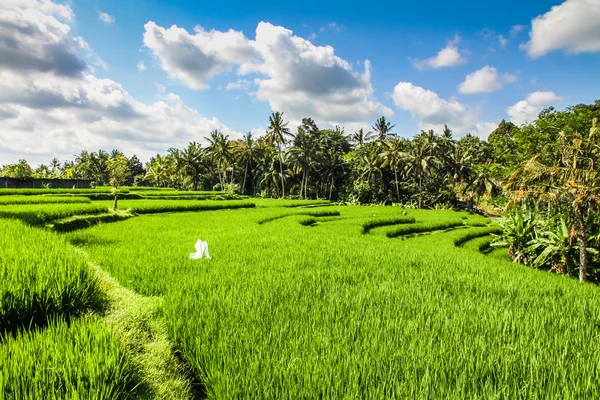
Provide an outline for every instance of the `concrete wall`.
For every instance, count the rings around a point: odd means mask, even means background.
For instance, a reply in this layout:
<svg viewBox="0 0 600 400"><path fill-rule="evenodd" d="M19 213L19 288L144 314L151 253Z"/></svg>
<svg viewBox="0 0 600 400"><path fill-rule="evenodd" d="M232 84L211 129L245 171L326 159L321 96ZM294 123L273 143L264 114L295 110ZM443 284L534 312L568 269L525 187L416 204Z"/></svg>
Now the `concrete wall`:
<svg viewBox="0 0 600 400"><path fill-rule="evenodd" d="M24 179L4 178L0 177L0 188L20 189L31 188L43 188L47 186L50 188L70 189L75 188L91 188L91 180L60 179Z"/></svg>

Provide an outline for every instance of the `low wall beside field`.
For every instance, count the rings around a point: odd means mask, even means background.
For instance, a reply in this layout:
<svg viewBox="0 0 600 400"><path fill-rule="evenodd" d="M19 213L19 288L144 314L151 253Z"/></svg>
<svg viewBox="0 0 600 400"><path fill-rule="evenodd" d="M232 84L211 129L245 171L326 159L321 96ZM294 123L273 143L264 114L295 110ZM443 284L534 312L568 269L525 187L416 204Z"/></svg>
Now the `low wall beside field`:
<svg viewBox="0 0 600 400"><path fill-rule="evenodd" d="M45 188L43 187L64 189L91 188L91 180L61 179L26 179L4 178L0 177L0 188L20 189L29 188Z"/></svg>

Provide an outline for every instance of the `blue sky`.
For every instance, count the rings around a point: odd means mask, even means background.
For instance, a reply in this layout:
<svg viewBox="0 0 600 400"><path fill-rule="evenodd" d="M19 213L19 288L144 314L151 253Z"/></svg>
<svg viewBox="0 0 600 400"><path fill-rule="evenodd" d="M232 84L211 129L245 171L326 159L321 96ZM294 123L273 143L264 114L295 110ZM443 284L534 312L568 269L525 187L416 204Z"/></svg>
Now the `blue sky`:
<svg viewBox="0 0 600 400"><path fill-rule="evenodd" d="M0 8L0 38L7 37L19 44L16 50L0 43L0 71L5 95L0 95L0 118L5 128L0 135L0 165L24 157L39 163L57 154L66 159L83 149L119 148L147 159L150 155L184 145L191 140L201 141L211 129L221 129L234 138L247 131L263 132L271 110L283 111L293 126L304 116L314 117L320 126L343 125L348 134L362 126L367 128L382 114L396 124L396 132L409 138L421 129L438 128L446 122L458 137L469 132L485 138L503 118L519 124L534 118L543 107L593 102L599 96L600 34L600 0L530 1L383 2L370 4L359 2L332 3L311 1L294 3L276 2L112 1L6 0ZM19 31L16 26L36 27Z"/></svg>

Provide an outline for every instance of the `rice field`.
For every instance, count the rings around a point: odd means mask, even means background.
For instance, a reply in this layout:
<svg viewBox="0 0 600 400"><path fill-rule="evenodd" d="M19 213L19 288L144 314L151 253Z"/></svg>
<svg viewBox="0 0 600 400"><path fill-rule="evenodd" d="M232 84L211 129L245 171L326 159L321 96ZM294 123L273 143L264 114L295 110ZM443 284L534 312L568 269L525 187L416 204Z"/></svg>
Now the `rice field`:
<svg viewBox="0 0 600 400"><path fill-rule="evenodd" d="M68 246L80 248L92 262L126 288L159 300L157 317L188 369L199 395L212 399L253 398L329 398L368 399L409 398L595 398L600 391L600 293L597 287L508 262L505 249L489 250L490 235L499 231L494 222L480 216L448 210L405 210L399 207L352 207L317 201L254 199L236 200L125 200L118 201L121 209L130 211L126 218L108 217L99 224L63 234L44 231L13 220L0 220L12 235L0 235L3 247L14 246L12 261L2 264L2 272L15 264L33 266L42 259L67 259L89 273L86 262ZM31 373L31 354L46 354L48 373L35 373L36 387L53 387L57 397L70 397L52 386L64 378L72 387L111 397L130 396L136 375L123 347L106 326L87 317L76 317L69 327L51 318L29 330L22 321L16 334L0 336L0 386L15 398L21 398L19 379ZM95 217L88 204L36 204L0 207L0 216L21 219L31 225ZM48 245L55 250L52 256L40 252L25 261L15 261L29 244L22 237ZM208 241L212 259L190 260L197 238ZM58 379L53 373L55 362L69 365ZM28 276L14 292L24 292L33 279ZM106 213L112 202L93 202ZM81 315L59 310L51 315ZM91 380L106 383L88 388ZM84 305L76 309L93 311L94 307ZM61 270L53 279L69 274ZM98 362L98 370L85 369ZM73 355L72 348L86 348ZM106 356L106 363L93 361ZM16 285L6 284L5 292Z"/></svg>
<svg viewBox="0 0 600 400"><path fill-rule="evenodd" d="M211 398L523 398L570 398L593 397L600 389L600 358L598 351L600 314L597 305L600 298L597 288L507 262L466 247L464 234L479 236L483 230L494 231L485 218L452 211L403 210L397 207L323 207L340 215L310 215L283 213L278 206L202 213L148 215L72 233L67 235L122 284L142 294L163 297L162 315L171 337ZM189 260L196 238L209 241L211 260ZM421 234L400 240L396 235L400 228L403 235ZM311 224L301 223L311 217Z"/></svg>
<svg viewBox="0 0 600 400"><path fill-rule="evenodd" d="M0 247L2 251L0 258L0 334L34 326L45 325L50 318L58 316L70 317L92 308L99 308L103 299L95 278L83 260L72 253L69 245L64 238L50 232L32 229L19 221L0 219Z"/></svg>

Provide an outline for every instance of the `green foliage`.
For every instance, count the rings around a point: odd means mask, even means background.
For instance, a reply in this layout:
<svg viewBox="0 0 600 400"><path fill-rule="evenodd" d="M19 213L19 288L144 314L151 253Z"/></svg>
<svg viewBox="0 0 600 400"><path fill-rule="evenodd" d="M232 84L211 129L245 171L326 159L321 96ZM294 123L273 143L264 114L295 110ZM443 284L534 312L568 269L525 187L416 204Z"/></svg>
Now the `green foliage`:
<svg viewBox="0 0 600 400"><path fill-rule="evenodd" d="M0 338L0 391L2 398L30 400L39 399L108 399L127 398L132 392L136 384L136 374L126 352L108 328L100 323L83 318L69 323L59 320L53 321L46 329L22 332L13 337Z"/></svg>
<svg viewBox="0 0 600 400"><path fill-rule="evenodd" d="M298 216L300 215L305 216L318 217L339 216L340 212L336 210L326 210L303 209L301 210L272 215L268 217L257 220L258 224L262 224L283 218L291 216Z"/></svg>
<svg viewBox="0 0 600 400"><path fill-rule="evenodd" d="M64 239L49 232L31 228L18 221L0 219L0 247L3 253L0 257L0 334L4 332L15 332L18 328L45 324L51 316L60 315L71 316L100 305L102 299L95 279L84 261L74 255L68 244Z"/></svg>

